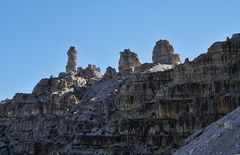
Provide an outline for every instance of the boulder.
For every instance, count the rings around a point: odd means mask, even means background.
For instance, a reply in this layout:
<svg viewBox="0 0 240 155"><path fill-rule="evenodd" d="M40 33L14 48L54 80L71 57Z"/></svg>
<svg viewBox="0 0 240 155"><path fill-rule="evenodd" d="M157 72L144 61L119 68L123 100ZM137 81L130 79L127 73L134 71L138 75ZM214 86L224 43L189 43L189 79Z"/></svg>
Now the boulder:
<svg viewBox="0 0 240 155"><path fill-rule="evenodd" d="M176 65L180 62L180 58L179 54L174 54L174 49L172 45L166 40L159 40L156 44L153 50L153 55L152 57L153 63L158 64L156 63L167 64L171 64Z"/></svg>

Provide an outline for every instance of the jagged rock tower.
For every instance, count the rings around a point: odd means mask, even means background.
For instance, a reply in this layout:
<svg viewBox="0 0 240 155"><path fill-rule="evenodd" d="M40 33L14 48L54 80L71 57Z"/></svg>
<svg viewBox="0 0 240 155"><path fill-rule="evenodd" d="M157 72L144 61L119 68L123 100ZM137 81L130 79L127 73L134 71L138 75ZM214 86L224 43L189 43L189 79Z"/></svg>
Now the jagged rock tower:
<svg viewBox="0 0 240 155"><path fill-rule="evenodd" d="M68 73L72 71L72 72L76 72L76 67L77 65L76 60L77 56L77 52L74 46L71 46L69 49L67 55L68 53L68 60L66 68L66 72Z"/></svg>
<svg viewBox="0 0 240 155"><path fill-rule="evenodd" d="M140 66L141 66L141 63L138 57L138 54L137 54L133 52L132 53L130 49L124 49L124 51L122 52L120 52L120 56L119 65L119 71L122 77L123 76L128 75L130 73L134 72L135 67Z"/></svg>

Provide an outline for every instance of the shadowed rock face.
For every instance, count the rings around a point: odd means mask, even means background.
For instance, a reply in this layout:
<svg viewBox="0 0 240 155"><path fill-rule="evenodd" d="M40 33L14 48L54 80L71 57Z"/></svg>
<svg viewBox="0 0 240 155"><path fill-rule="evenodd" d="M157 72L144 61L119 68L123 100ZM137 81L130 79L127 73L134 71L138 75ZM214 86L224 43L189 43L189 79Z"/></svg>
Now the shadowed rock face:
<svg viewBox="0 0 240 155"><path fill-rule="evenodd" d="M68 54L68 60L66 68L66 72L68 73L72 71L75 72L76 72L76 64L77 66L76 60L77 56L77 52L75 48L76 47L71 46L73 47L70 47L67 54Z"/></svg>
<svg viewBox="0 0 240 155"><path fill-rule="evenodd" d="M96 153L109 154L169 154L184 144L187 137L196 131L206 126L220 118L240 105L240 66L240 42L234 37L226 41L220 42L217 47L211 46L207 53L201 55L192 61L187 61L171 69L159 71L135 73L129 74L125 78L119 77L103 80L99 78L94 82L89 84L90 79L81 77L77 74L62 74L57 78L49 78L43 79L37 84L32 93L28 94L17 93L13 99L3 101L0 105L0 154L38 154L42 155L49 154L92 154ZM136 55L127 51L122 53L121 68L128 67L133 67L141 64Z"/></svg>
<svg viewBox="0 0 240 155"><path fill-rule="evenodd" d="M153 63L158 64L156 63L165 64L171 64L175 65L179 63L180 61L179 55L178 54L174 54L174 49L172 45L166 40L159 40L156 44L153 50L153 55L152 57Z"/></svg>
<svg viewBox="0 0 240 155"><path fill-rule="evenodd" d="M240 151L239 143L240 123L239 116L240 118L240 107L239 107L229 114L225 116L216 122L213 123L207 127L200 130L194 134L189 137L186 141L186 145L177 150L174 154L175 155L183 155L187 154L192 155L205 155L220 154L229 155L238 154Z"/></svg>

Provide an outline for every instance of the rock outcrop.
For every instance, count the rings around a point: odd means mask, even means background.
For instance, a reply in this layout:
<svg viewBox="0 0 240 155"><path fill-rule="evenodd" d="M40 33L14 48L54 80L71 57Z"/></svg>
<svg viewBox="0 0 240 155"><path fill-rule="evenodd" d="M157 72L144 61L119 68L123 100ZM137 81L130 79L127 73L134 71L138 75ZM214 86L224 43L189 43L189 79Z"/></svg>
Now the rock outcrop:
<svg viewBox="0 0 240 155"><path fill-rule="evenodd" d="M180 58L179 54L174 54L174 49L172 45L166 40L159 40L154 47L153 51L153 55L152 57L153 63L158 64L156 63L165 64L169 64L176 65L180 62Z"/></svg>
<svg viewBox="0 0 240 155"><path fill-rule="evenodd" d="M104 74L103 78L101 79L105 80L109 80L115 78L119 77L118 76L118 74L115 69L110 66L108 68L107 66L106 72Z"/></svg>
<svg viewBox="0 0 240 155"><path fill-rule="evenodd" d="M83 67L78 67L77 71L79 76L85 78L85 79L96 78L100 78L101 76L101 72L100 68L95 65L92 65L90 63L86 69L81 68Z"/></svg>
<svg viewBox="0 0 240 155"><path fill-rule="evenodd" d="M135 67L141 66L141 63L139 59L137 54L133 52L130 51L130 49L124 49L124 51L119 53L121 54L120 55L119 66L118 68L121 75L122 76L124 76L129 75L129 74L134 72Z"/></svg>
<svg viewBox="0 0 240 155"><path fill-rule="evenodd" d="M77 56L77 52L75 48L76 47L71 46L69 49L67 55L68 53L68 60L66 68L66 71L67 73L71 71L76 72L76 64L77 66L76 60Z"/></svg>
<svg viewBox="0 0 240 155"><path fill-rule="evenodd" d="M0 154L37 154L41 155L50 154L116 154L171 154L184 144L186 139L193 133L207 126L230 112L240 105L240 41L238 41L238 35L234 35L231 39L217 43L217 49L214 44L210 47L207 53L201 55L192 61L188 61L174 67L173 65L160 64L149 69L152 64L145 64L145 69L148 68L147 72L135 72L136 66L142 66L136 55L129 51L122 52L120 62L120 73L124 73L125 78L107 78L105 81L100 78L94 78L94 82L89 84L88 75L86 79L80 74L72 72L68 74L61 73L58 77L54 77L42 79L36 86L31 94L25 94L19 93L15 95L13 99L6 100L0 104ZM227 121L224 125L224 130L236 131L236 124ZM125 74L124 69L134 67L130 74ZM113 77L116 73L110 68L109 73L113 71L114 75L107 73L106 77ZM199 132L194 134L199 136ZM194 150L190 152L194 154Z"/></svg>

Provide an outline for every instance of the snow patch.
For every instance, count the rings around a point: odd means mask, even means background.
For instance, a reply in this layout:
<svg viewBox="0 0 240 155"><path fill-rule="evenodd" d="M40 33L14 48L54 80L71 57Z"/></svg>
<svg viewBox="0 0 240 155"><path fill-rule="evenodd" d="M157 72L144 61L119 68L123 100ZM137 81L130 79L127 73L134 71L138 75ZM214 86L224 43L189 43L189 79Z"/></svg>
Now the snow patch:
<svg viewBox="0 0 240 155"><path fill-rule="evenodd" d="M168 70L173 68L174 66L175 65L165 64L159 64L155 66L154 66L145 72L153 73L151 72L156 72Z"/></svg>

